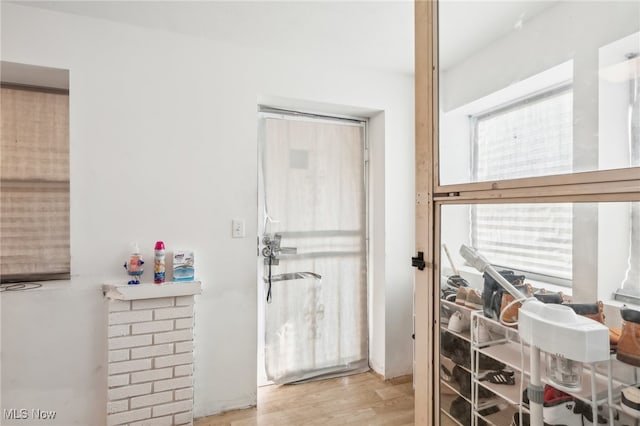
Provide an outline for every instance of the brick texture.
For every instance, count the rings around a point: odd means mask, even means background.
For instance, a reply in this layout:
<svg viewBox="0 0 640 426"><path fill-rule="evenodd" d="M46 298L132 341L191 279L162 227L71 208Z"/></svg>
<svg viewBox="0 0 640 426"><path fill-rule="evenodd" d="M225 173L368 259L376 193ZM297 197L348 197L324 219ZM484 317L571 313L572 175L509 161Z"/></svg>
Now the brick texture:
<svg viewBox="0 0 640 426"><path fill-rule="evenodd" d="M115 414L111 414L107 416L107 426L113 426L127 424L133 421L151 418L151 408L144 408L142 409L134 410Z"/></svg>
<svg viewBox="0 0 640 426"><path fill-rule="evenodd" d="M163 415L177 413L189 410L191 410L193 405L193 400L184 400L186 401L181 401L163 405L157 405L152 408L152 416L161 416Z"/></svg>
<svg viewBox="0 0 640 426"><path fill-rule="evenodd" d="M172 426L178 423L174 423L172 416L166 416L164 417L157 417L147 420L142 420L144 421L130 423L129 426Z"/></svg>
<svg viewBox="0 0 640 426"><path fill-rule="evenodd" d="M192 340L193 336L192 330L182 330L178 331L168 332L154 334L153 339L154 344L159 344L172 342L183 341L187 341Z"/></svg>
<svg viewBox="0 0 640 426"><path fill-rule="evenodd" d="M175 297L127 301L109 300L108 334L109 364L107 417L107 425L153 426L193 424L193 354L194 296L179 296Z"/></svg>
<svg viewBox="0 0 640 426"><path fill-rule="evenodd" d="M168 379L172 377L172 368L166 368L164 369L148 370L137 372L131 373L131 383L139 383L144 382L155 381L164 379Z"/></svg>
<svg viewBox="0 0 640 426"><path fill-rule="evenodd" d="M174 425L179 425L192 424L193 415L192 411L187 411L189 412L179 413L174 415Z"/></svg>

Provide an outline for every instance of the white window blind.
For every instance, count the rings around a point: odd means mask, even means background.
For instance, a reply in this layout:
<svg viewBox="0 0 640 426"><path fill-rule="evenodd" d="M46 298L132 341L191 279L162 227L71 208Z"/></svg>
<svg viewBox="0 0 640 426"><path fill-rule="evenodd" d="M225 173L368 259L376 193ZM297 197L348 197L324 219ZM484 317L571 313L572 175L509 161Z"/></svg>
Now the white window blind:
<svg viewBox="0 0 640 426"><path fill-rule="evenodd" d="M572 91L568 85L500 108L485 114L471 117L473 133L473 171L478 182L568 173L572 171ZM572 207L570 203L558 204L516 204L476 205L471 210L471 232L472 244L496 264L503 267L560 279L560 284L572 278Z"/></svg>
<svg viewBox="0 0 640 426"><path fill-rule="evenodd" d="M55 91L44 91L2 86L1 91L1 146L0 165L1 169L0 212L0 262L2 282L13 282L68 278L70 273L69 212L69 181L68 94Z"/></svg>

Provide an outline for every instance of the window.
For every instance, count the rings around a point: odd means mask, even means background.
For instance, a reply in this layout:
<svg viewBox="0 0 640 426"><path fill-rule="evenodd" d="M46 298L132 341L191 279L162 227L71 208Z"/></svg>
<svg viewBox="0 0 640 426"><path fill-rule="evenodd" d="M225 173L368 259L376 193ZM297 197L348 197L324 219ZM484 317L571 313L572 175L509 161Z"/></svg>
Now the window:
<svg viewBox="0 0 640 426"><path fill-rule="evenodd" d="M489 181L568 173L572 171L573 128L572 117L572 91L570 86L565 85L470 118L472 129L473 173L476 181ZM572 251L573 217L571 204L513 204L505 211L504 206L490 204L476 205L471 210L471 235L472 245L493 260L497 265L539 275L558 284L570 285L572 274Z"/></svg>
<svg viewBox="0 0 640 426"><path fill-rule="evenodd" d="M625 278L620 289L616 293L615 297L620 300L629 301L636 304L640 304L640 202L632 203L629 209L629 219L630 223L629 230L629 249L628 264L625 275ZM628 128L629 162L631 166L640 166L640 77L636 71L633 76L628 82L629 88L628 113L627 120ZM638 53L627 56L628 60L638 60Z"/></svg>
<svg viewBox="0 0 640 426"><path fill-rule="evenodd" d="M1 203L0 267L2 271L2 282L17 282L52 279L68 279L70 274L69 191L68 92L62 91L3 85L1 89L1 189L0 193Z"/></svg>

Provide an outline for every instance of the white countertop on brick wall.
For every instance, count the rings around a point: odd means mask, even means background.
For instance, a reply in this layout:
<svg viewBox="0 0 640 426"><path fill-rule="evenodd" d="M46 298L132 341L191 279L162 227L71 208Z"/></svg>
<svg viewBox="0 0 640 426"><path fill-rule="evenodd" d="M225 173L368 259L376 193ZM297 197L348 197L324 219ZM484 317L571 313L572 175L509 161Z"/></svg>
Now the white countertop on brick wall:
<svg viewBox="0 0 640 426"><path fill-rule="evenodd" d="M109 284L103 284L103 291L106 298L117 300L129 300L148 299L168 297L183 296L201 294L202 290L200 281L191 281L189 282L166 282L162 284L146 283L135 285Z"/></svg>

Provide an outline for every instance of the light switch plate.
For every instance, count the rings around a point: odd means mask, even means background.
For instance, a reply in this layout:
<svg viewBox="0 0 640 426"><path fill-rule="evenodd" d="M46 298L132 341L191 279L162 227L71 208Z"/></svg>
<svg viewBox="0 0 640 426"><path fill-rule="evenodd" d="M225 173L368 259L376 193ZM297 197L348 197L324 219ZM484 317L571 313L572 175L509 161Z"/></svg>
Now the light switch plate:
<svg viewBox="0 0 640 426"><path fill-rule="evenodd" d="M245 223L243 219L232 219L232 237L235 238L244 238L245 236Z"/></svg>

